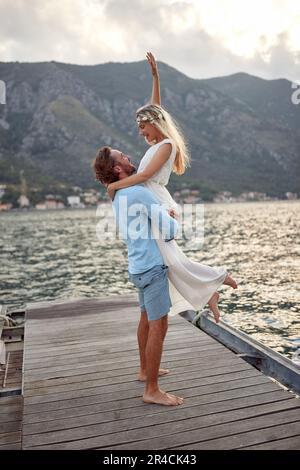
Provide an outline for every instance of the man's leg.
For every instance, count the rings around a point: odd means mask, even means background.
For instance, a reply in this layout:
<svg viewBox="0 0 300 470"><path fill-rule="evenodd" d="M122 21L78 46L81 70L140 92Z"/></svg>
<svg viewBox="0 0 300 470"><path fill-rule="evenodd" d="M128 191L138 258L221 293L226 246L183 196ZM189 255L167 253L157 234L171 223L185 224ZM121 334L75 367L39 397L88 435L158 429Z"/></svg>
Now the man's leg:
<svg viewBox="0 0 300 470"><path fill-rule="evenodd" d="M167 393L160 390L158 383L158 377L163 347L163 343L167 328L168 320L168 315L165 316L157 320L149 320L149 326L148 339L146 347L146 374L147 376L145 389L143 397L144 402L149 403L153 403L165 405L179 405L183 403L183 399Z"/></svg>
<svg viewBox="0 0 300 470"><path fill-rule="evenodd" d="M146 367L146 347L148 338L149 328L149 323L146 311L142 311L141 314L140 321L138 326L137 335L139 348L140 362L140 370L138 376L138 380L142 381L146 381L147 372ZM169 369L159 369L159 376L165 375L169 373ZM163 330L163 341L167 331L168 324L167 321L165 327Z"/></svg>
<svg viewBox="0 0 300 470"><path fill-rule="evenodd" d="M139 380L145 380L146 372L146 346L148 338L149 326L149 324L146 311L142 311L141 314L140 321L138 326L137 335L139 348L140 362L140 371L138 377Z"/></svg>

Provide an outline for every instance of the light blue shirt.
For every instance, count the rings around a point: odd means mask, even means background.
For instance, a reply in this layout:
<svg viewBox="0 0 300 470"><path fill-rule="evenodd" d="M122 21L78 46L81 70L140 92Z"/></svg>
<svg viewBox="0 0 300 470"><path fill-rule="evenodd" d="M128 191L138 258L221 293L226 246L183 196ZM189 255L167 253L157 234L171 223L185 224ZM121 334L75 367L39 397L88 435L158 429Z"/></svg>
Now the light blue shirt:
<svg viewBox="0 0 300 470"><path fill-rule="evenodd" d="M150 269L156 265L165 264L155 239L153 238L151 230L151 223L157 224L162 238L166 241L172 240L176 235L178 228L178 223L174 218L170 217L168 213L160 204L157 198L147 188L142 185L137 185L126 188L117 191L112 205L115 213L117 226L122 237L127 245L128 251L128 269L131 274L136 274L144 272Z"/></svg>

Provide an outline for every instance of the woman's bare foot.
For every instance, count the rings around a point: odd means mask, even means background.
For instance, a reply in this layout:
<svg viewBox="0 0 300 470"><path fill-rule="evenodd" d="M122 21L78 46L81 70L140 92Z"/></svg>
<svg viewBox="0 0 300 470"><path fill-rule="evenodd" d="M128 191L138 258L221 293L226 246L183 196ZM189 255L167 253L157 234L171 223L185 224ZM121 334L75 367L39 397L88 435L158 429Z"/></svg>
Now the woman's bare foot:
<svg viewBox="0 0 300 470"><path fill-rule="evenodd" d="M164 392L160 389L152 393L147 393L145 392L143 396L143 400L145 403L149 403L162 405L169 406L177 406L182 404L183 402L183 398Z"/></svg>
<svg viewBox="0 0 300 470"><path fill-rule="evenodd" d="M231 286L233 289L237 289L238 286L237 285L236 281L232 278L230 274L232 273L228 273L223 283L223 284Z"/></svg>
<svg viewBox="0 0 300 470"><path fill-rule="evenodd" d="M138 380L140 381L144 381L142 382L146 381L146 373L144 373L140 371L138 375ZM159 374L157 375L162 376L163 376L169 373L171 371L168 369L159 369Z"/></svg>
<svg viewBox="0 0 300 470"><path fill-rule="evenodd" d="M220 319L220 313L218 307L218 301L220 296L218 292L215 292L211 298L208 303L210 309L213 313L216 323L218 323Z"/></svg>

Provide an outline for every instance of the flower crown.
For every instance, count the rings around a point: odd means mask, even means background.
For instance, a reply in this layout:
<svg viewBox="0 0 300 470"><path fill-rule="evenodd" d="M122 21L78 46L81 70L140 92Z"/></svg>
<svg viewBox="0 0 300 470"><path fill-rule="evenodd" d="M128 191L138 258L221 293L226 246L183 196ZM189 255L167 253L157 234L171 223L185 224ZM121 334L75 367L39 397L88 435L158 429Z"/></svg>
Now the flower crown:
<svg viewBox="0 0 300 470"><path fill-rule="evenodd" d="M163 115L162 113L158 113L157 116L153 117L155 116L150 115L150 113L144 114L145 113L140 113L137 117L136 119L137 123L148 121L148 122L152 123L156 120L160 120L164 119Z"/></svg>

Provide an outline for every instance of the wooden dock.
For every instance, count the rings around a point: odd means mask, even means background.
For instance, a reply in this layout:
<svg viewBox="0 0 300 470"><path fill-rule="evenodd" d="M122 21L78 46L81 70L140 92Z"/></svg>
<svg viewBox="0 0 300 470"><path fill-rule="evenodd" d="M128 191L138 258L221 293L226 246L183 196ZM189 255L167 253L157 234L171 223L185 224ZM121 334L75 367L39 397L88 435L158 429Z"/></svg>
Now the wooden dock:
<svg viewBox="0 0 300 470"><path fill-rule="evenodd" d="M21 446L22 432L21 434L22 425L23 397L19 395L14 396L0 397L0 450L20 450Z"/></svg>
<svg viewBox="0 0 300 470"><path fill-rule="evenodd" d="M27 308L24 345L22 449L135 449L157 450L171 449L300 449L300 400L211 337L179 316L170 318L163 356L162 365L170 369L172 373L160 379L161 388L184 397L184 404L178 407L167 407L142 403L143 384L137 381L138 359L136 333L139 311L136 295L104 298L30 304Z"/></svg>

